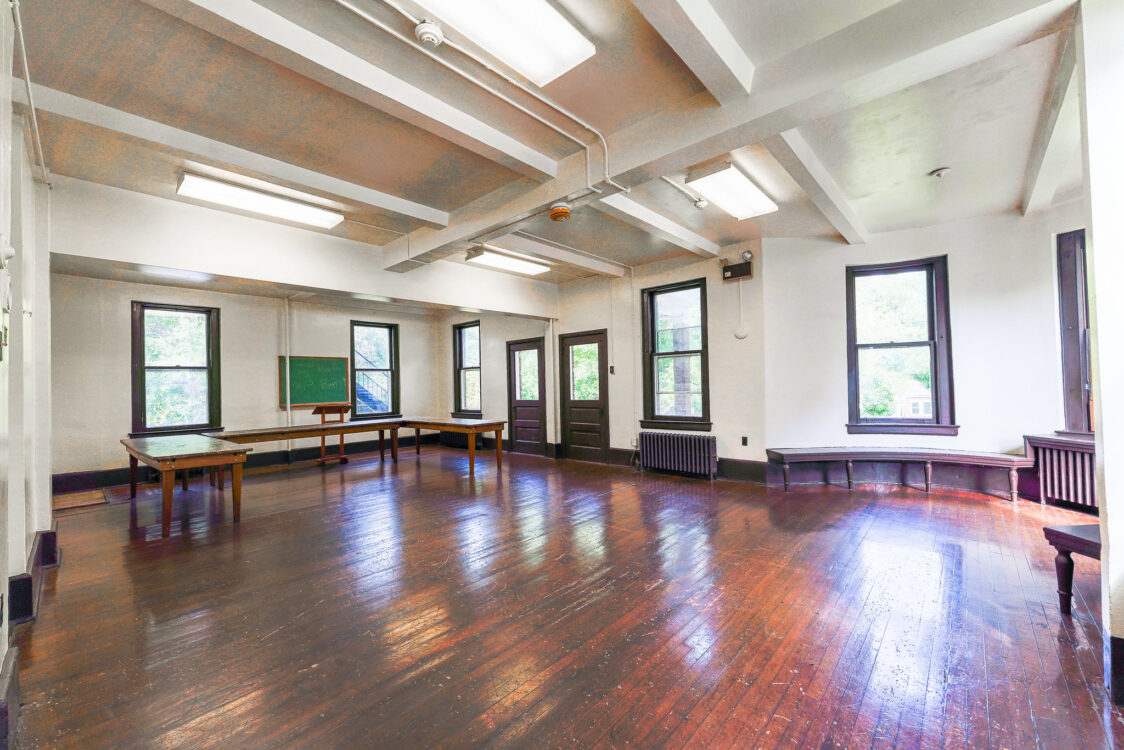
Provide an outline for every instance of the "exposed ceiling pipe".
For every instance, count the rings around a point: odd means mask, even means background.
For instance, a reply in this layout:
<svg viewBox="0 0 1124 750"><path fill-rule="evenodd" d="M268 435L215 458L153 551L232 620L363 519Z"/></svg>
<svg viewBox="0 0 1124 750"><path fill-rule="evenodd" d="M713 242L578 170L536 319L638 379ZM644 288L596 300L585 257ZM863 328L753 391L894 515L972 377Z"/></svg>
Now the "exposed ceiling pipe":
<svg viewBox="0 0 1124 750"><path fill-rule="evenodd" d="M402 42L419 51L442 66L493 95L571 141L576 143L585 150L587 185L590 190L601 192L593 185L591 161L590 145L497 90L464 71L415 41L347 0L333 0L339 5ZM409 18L410 16L396 6L392 6ZM558 110L566 115L564 111Z"/></svg>
<svg viewBox="0 0 1124 750"><path fill-rule="evenodd" d="M25 84L36 153L43 181L49 188L53 187L49 177L49 172L46 166L42 146L39 126L31 86L31 76L27 60L26 47L20 10L19 0L9 0L20 49L21 63L24 74L23 79Z"/></svg>
<svg viewBox="0 0 1124 750"><path fill-rule="evenodd" d="M630 189L614 181L611 176L609 147L603 134L596 128L581 118L545 97L537 91L504 72L470 50L445 37L444 45L450 47L476 62L494 74L555 110L594 134L600 141L604 151L604 182L628 194ZM415 17L393 0L382 0L383 3L395 10L416 26L424 20ZM335 0L342 4L347 0Z"/></svg>
<svg viewBox="0 0 1124 750"><path fill-rule="evenodd" d="M682 184L665 176L661 176L661 179L682 193L691 200L694 206L700 210L705 208L710 204L707 200L701 196L697 195Z"/></svg>

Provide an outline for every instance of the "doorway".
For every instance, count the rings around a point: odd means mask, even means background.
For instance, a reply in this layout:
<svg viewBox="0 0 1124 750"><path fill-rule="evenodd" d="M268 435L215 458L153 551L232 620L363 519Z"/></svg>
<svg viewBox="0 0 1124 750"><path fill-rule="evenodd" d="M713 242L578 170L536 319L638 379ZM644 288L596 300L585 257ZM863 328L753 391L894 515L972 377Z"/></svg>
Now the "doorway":
<svg viewBox="0 0 1124 750"><path fill-rule="evenodd" d="M561 335L559 338L560 404L562 423L562 451L565 458L593 461L607 461L609 452L607 334L605 330Z"/></svg>
<svg viewBox="0 0 1124 750"><path fill-rule="evenodd" d="M509 423L509 451L540 455L546 454L546 393L544 371L544 337L507 342Z"/></svg>

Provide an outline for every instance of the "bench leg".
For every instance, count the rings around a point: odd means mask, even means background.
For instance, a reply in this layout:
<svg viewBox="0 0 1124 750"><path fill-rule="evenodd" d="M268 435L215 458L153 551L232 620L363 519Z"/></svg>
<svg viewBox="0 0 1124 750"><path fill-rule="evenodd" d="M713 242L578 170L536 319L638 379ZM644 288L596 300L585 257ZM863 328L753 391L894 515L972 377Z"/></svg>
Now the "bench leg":
<svg viewBox="0 0 1124 750"><path fill-rule="evenodd" d="M1010 500L1013 502L1017 502L1018 498L1018 475L1017 468L1012 467L1009 471L1010 491Z"/></svg>
<svg viewBox="0 0 1124 750"><path fill-rule="evenodd" d="M848 487L849 491L853 490L853 461L849 460L845 462L846 466Z"/></svg>
<svg viewBox="0 0 1124 750"><path fill-rule="evenodd" d="M130 499L136 498L137 494L138 459L134 456L130 454L129 460L130 494Z"/></svg>
<svg viewBox="0 0 1124 750"><path fill-rule="evenodd" d="M925 479L926 491L927 493L931 492L932 482L932 462L925 462Z"/></svg>
<svg viewBox="0 0 1124 750"><path fill-rule="evenodd" d="M785 463L782 468L783 472L784 484L784 491L788 492L789 488L790 468L789 464Z"/></svg>
<svg viewBox="0 0 1124 750"><path fill-rule="evenodd" d="M175 481L175 470L161 471L162 503L161 526L162 537L168 537L170 533L171 522L173 503L173 496Z"/></svg>
<svg viewBox="0 0 1124 750"><path fill-rule="evenodd" d="M1072 584L1074 565L1070 551L1056 548L1057 552L1055 559L1055 563L1058 585L1059 606L1061 613L1067 616L1071 614Z"/></svg>

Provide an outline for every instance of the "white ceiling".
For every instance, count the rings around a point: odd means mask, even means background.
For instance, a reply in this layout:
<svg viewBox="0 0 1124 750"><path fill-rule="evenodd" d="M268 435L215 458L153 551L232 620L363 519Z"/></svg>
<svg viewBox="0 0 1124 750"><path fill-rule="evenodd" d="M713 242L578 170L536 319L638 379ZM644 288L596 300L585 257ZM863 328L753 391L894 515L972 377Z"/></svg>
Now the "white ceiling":
<svg viewBox="0 0 1124 750"><path fill-rule="evenodd" d="M185 168L207 171L235 180L256 179L319 195L351 219L329 232L382 247L385 268L406 271L417 263L400 263L403 231L410 234L413 261L459 260L477 238L519 230L576 251L546 276L557 284L601 272L591 258L631 265L672 258L696 258L751 239L805 236L860 242L871 233L1017 209L1031 179L1031 158L1053 134L1043 124L1075 6L1064 0L947 0L939 4L907 0L708 0L721 29L677 25L674 37L650 24L652 0L550 0L595 43L597 54L541 89L544 96L600 130L612 145L610 168L597 134L446 48L436 54L507 97L502 101L329 0L67 0L64 13L50 0L23 0L32 81L52 95L39 97L47 166L59 174L177 200L173 188ZM678 180L692 167L723 159L735 161L780 205L778 212L739 222L712 206L700 211L660 176ZM1084 181L1073 126L1058 127L1058 149L1074 155L1052 175L1055 203L1081 197ZM587 184L584 147L527 114L531 112L589 146L589 171L602 197L617 192L604 173L631 184L629 199L641 218L597 210ZM747 57L754 68L750 93L740 98L714 92L713 65ZM411 25L380 0L350 1L409 38ZM562 198L577 199L572 220L558 225L542 216L547 206ZM393 97L410 86L436 101L432 110ZM153 124L131 132L120 124L138 116ZM724 32L740 48L741 58L719 43ZM926 175L940 165L953 170L940 182ZM202 149L198 135L223 148ZM330 49L339 53L310 56L309 49ZM290 42L297 30L312 42Z"/></svg>

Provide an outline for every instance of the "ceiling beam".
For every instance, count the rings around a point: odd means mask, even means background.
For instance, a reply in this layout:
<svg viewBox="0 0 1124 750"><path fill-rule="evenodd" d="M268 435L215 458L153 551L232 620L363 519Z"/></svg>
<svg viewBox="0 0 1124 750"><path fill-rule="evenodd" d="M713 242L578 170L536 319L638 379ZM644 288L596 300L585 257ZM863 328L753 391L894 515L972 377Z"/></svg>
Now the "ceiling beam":
<svg viewBox="0 0 1124 750"><path fill-rule="evenodd" d="M172 12L187 2L303 60L328 75L313 76L322 83L338 89L341 80L346 83L344 93L353 94L358 87L360 99L379 109L536 180L550 179L557 175L557 164L554 159L427 91L423 87L397 76L253 0L181 0L178 4L165 0L144 0L155 7Z"/></svg>
<svg viewBox="0 0 1124 750"><path fill-rule="evenodd" d="M763 144L770 153L785 169L829 222L849 244L865 244L869 238L869 233L842 190L810 145L796 127L766 139Z"/></svg>
<svg viewBox="0 0 1124 750"><path fill-rule="evenodd" d="M1070 160L1079 156L1080 144L1080 116L1076 78L1076 46L1075 33L1072 29L1067 35L1054 72L1050 94L1045 103L1034 143L1029 158L1021 205L1023 215L1051 206L1063 174Z"/></svg>
<svg viewBox="0 0 1124 750"><path fill-rule="evenodd" d="M623 194L614 194L593 202L591 206L602 212L652 235L702 257L710 258L718 256L721 251L721 247L690 229L643 205Z"/></svg>
<svg viewBox="0 0 1124 750"><path fill-rule="evenodd" d="M753 96L729 106L714 107L712 95L705 92L606 136L614 165L613 179L634 186L763 140L807 122L830 116L1057 32L1073 25L1072 0L901 0L885 10L756 70ZM511 231L558 200L585 193L584 155L575 154L559 160L559 177L513 194L502 191L482 197L452 212L450 227L438 229L422 228L383 247L386 270L406 271L450 254L456 243L505 225Z"/></svg>
<svg viewBox="0 0 1124 750"><path fill-rule="evenodd" d="M564 245L523 233L512 233L495 239L490 242L498 247L561 263L602 275L619 278L625 275L626 266L592 257Z"/></svg>
<svg viewBox="0 0 1124 750"><path fill-rule="evenodd" d="M755 67L708 0L633 0L634 4L644 16L720 104L726 105L744 98L751 92Z"/></svg>
<svg viewBox="0 0 1124 750"><path fill-rule="evenodd" d="M332 194L348 200L416 219L437 226L448 226L450 213L320 173L195 134L33 83L32 89L37 109L71 119L80 121L172 149L283 181ZM27 106L23 81L14 80L14 101Z"/></svg>

